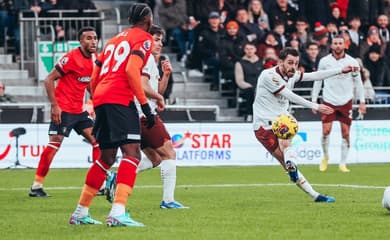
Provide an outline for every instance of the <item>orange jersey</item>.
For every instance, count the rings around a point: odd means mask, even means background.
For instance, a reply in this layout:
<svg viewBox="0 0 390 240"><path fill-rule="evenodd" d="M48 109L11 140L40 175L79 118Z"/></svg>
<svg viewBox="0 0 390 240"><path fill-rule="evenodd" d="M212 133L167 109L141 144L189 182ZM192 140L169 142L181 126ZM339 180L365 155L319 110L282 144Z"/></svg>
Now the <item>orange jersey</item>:
<svg viewBox="0 0 390 240"><path fill-rule="evenodd" d="M59 106L63 111L74 114L78 114L83 112L83 107L85 90L90 82L90 77L92 73L93 67L93 60L97 58L94 54L92 58L85 57L79 48L77 48L72 50L63 56L55 66L55 68L62 76L58 81L55 91L55 96Z"/></svg>
<svg viewBox="0 0 390 240"><path fill-rule="evenodd" d="M97 63L101 64L100 74L98 76L97 84L93 94L94 107L107 103L112 104L118 104L128 106L130 102L134 101L134 93L132 88L130 87L128 77L126 73L126 68L130 55L137 55L142 59L143 63L142 67L145 65L150 55L152 49L153 39L151 35L139 28L131 28L123 31L108 41L98 59Z"/></svg>

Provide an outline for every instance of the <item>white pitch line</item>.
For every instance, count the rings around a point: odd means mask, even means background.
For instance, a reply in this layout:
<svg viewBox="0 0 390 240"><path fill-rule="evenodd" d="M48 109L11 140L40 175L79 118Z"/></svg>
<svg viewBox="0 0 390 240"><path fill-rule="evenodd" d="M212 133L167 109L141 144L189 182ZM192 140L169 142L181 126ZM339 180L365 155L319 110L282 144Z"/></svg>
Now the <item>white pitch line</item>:
<svg viewBox="0 0 390 240"><path fill-rule="evenodd" d="M293 185L295 184L277 183L268 183L264 184L212 184L190 185L177 185L176 188L235 188L256 187L264 187L287 186ZM365 185L343 184L311 184L314 186L326 187L339 188L346 188L369 189L383 189L387 186L373 186ZM83 187L71 186L65 186L63 187L45 187L45 190L79 190ZM24 188L20 187L16 188L7 188L1 187L0 191L25 191L30 189L28 188ZM143 186L136 186L136 188L145 189L159 189L163 186L159 185L145 185Z"/></svg>

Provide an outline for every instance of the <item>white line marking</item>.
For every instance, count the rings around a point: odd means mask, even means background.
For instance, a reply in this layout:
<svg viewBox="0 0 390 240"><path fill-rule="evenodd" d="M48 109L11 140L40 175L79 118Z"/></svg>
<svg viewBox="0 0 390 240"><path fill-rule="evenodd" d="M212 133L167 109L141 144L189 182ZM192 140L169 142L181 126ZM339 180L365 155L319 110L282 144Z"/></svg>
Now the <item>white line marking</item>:
<svg viewBox="0 0 390 240"><path fill-rule="evenodd" d="M176 188L235 188L256 187L264 187L287 186L293 185L295 184L277 183L268 183L264 184L214 184L192 185L177 185ZM387 186L373 186L365 185L343 184L311 184L314 186L324 187L341 188L347 188L370 189L383 189ZM62 187L45 187L45 190L79 190L83 187L71 186L64 186ZM1 187L0 191L25 191L30 189L28 188L21 187L15 188L7 188ZM143 186L136 186L136 188L145 189L159 189L163 186L159 185L145 185Z"/></svg>

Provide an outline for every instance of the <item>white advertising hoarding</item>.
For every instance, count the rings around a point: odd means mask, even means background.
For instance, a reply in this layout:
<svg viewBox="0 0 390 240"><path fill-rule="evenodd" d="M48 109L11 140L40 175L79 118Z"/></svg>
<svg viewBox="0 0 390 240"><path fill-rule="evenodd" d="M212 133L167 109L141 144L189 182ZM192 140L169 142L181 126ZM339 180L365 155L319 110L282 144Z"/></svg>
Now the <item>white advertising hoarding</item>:
<svg viewBox="0 0 390 240"><path fill-rule="evenodd" d="M278 163L256 140L250 123L177 123L173 124L166 124L177 153L177 166L213 166L236 165L274 165ZM390 156L390 121L354 121L351 128L351 146L347 163L359 163L390 162ZM40 155L46 146L48 139L47 133L49 124L0 124L0 169L15 165L16 155L15 137L9 137L9 131L20 126L26 128L26 134L19 136L19 163L33 167L37 167ZM318 164L322 157L321 142L321 122L300 122L298 135L293 139L293 143L297 148L299 159L298 164ZM73 131L71 136L65 139L52 164L52 168L85 168L90 166L91 152L91 146ZM339 122L334 122L330 140L330 163L338 163L341 155L341 136Z"/></svg>

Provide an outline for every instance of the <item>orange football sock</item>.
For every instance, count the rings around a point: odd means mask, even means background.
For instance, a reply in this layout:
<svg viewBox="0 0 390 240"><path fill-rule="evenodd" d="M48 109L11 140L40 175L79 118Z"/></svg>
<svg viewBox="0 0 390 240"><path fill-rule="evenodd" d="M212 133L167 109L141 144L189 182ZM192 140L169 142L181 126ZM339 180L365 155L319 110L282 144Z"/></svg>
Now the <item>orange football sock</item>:
<svg viewBox="0 0 390 240"><path fill-rule="evenodd" d="M129 186L125 184L121 183L122 184L118 184L116 190L114 200L113 202L117 204L120 204L125 206L128 198L132 191L132 188Z"/></svg>
<svg viewBox="0 0 390 240"><path fill-rule="evenodd" d="M79 204L84 207L90 208L90 206L94 197L98 191L98 189L95 189L91 187L86 184L85 184L82 191L79 201Z"/></svg>

